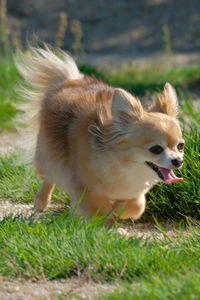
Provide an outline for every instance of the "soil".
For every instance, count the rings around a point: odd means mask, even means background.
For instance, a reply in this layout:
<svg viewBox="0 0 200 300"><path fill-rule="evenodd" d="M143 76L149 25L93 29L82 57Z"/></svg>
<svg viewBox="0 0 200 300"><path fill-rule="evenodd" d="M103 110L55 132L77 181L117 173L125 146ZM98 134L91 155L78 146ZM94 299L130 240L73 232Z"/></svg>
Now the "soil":
<svg viewBox="0 0 200 300"><path fill-rule="evenodd" d="M20 142L19 135L16 133L8 133L6 132L0 135L0 155L5 155L14 151L18 147L20 147Z"/></svg>
<svg viewBox="0 0 200 300"><path fill-rule="evenodd" d="M97 0L93 1L85 0L65 0L61 1L51 0L35 0L37 1L25 0L18 1L12 0L7 0L8 7L9 23L15 38L21 39L24 44L27 40L32 40L33 35L37 35L41 40L49 43L54 44L59 32L66 30L63 39L63 48L67 50L75 52L80 58L99 66L108 64L114 66L125 62L129 63L132 62L142 64L146 62L157 61L161 60L167 62L166 52L173 54L175 64L180 66L199 62L200 56L199 52L200 46L200 0L180 0L176 1L172 0L136 0L132 1L126 0ZM72 26L75 19L80 22L81 29L75 29L75 35ZM64 13L67 18L67 24L60 23L60 13ZM169 37L167 32L169 29Z"/></svg>
<svg viewBox="0 0 200 300"><path fill-rule="evenodd" d="M101 292L102 293L107 291L112 292L118 285L115 283L106 284L96 283L83 276L79 278L66 279L50 281L44 281L36 282L19 279L13 279L4 277L0 277L0 300L54 300L57 296L67 297L64 299L78 299L74 295L81 297L81 299L91 299L95 296Z"/></svg>

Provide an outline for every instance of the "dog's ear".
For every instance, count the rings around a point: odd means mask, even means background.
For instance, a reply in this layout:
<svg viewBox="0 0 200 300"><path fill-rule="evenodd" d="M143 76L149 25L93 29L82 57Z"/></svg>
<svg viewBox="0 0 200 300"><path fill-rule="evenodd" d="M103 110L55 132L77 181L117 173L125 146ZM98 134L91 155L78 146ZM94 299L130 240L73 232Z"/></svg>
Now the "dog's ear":
<svg viewBox="0 0 200 300"><path fill-rule="evenodd" d="M164 88L163 92L158 95L156 101L154 105L150 107L148 111L153 112L160 112L168 115L172 117L176 117L178 113L178 99L177 94L174 88L173 88L171 84L167 83L166 83L164 87Z"/></svg>
<svg viewBox="0 0 200 300"><path fill-rule="evenodd" d="M138 100L133 96L124 90L122 89L115 89L115 90L112 101L112 109L111 107L113 117L115 120L122 121L129 123L134 120L136 119L140 119L141 118L143 113L143 109L141 104L139 100Z"/></svg>

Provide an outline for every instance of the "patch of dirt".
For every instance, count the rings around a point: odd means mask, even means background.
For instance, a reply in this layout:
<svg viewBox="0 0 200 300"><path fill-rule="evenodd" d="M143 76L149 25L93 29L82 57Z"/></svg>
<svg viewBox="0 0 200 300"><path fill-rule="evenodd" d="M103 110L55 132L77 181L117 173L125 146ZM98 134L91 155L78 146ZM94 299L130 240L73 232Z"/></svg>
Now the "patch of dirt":
<svg viewBox="0 0 200 300"><path fill-rule="evenodd" d="M4 133L0 135L0 155L7 155L7 154L15 151L17 149L15 148L21 147L20 139L19 138L19 134L15 133Z"/></svg>
<svg viewBox="0 0 200 300"><path fill-rule="evenodd" d="M78 299L74 295L81 297L81 299L92 299L101 292L108 291L110 292L117 287L117 283L106 284L96 283L83 277L63 280L45 281L36 282L28 281L17 279L13 279L2 277L0 277L0 300L53 300L59 296L66 297L66 299Z"/></svg>
<svg viewBox="0 0 200 300"><path fill-rule="evenodd" d="M17 203L9 201L6 201L0 200L0 221L9 216L15 217L18 216L25 218L29 218L33 213L34 212L32 204L27 204ZM48 207L48 211L50 210L55 211L55 214L59 211L60 214L60 210L63 210L63 205L61 204L50 204ZM37 213L37 215L42 217L45 213Z"/></svg>
<svg viewBox="0 0 200 300"><path fill-rule="evenodd" d="M158 240L156 241L167 240L170 242L176 242L179 236L184 237L191 235L192 234L188 231L184 229L177 229L175 225L173 224L160 224L161 229L158 228L155 224L151 223L139 223L127 226L126 225L117 229L119 234L123 235L127 238L136 237L146 239L149 241Z"/></svg>
<svg viewBox="0 0 200 300"><path fill-rule="evenodd" d="M174 241L180 233L180 229L177 230L173 225L165 224L163 226L164 234L159 230L155 224L151 223L134 223L130 225L123 225L117 229L118 233L127 237L127 238L134 237L139 237L147 239L151 241L154 239L160 240L167 239ZM10 216L14 217L19 216L25 218L29 218L33 213L33 204L26 204L16 203L9 201L0 201L0 221L4 219L5 217ZM49 204L48 211L52 210L53 211L61 213L64 208L62 204ZM190 233L184 230L181 232L181 236L186 236ZM45 215L45 211L44 213L37 213L37 215L41 216Z"/></svg>

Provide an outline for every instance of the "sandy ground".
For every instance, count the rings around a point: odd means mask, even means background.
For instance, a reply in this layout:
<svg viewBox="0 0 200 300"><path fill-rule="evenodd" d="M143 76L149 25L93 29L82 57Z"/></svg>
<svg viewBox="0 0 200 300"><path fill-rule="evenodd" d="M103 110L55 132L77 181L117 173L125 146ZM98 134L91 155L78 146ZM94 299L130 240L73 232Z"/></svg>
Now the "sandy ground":
<svg viewBox="0 0 200 300"><path fill-rule="evenodd" d="M173 224L169 225L170 224L164 225L165 235L163 235L161 231L157 228L155 224L151 223L124 223L117 230L121 235L125 235L127 238L132 237L138 237L149 238L147 239L152 240L155 238L160 240L164 239L166 235L175 240L179 232L179 231L174 228ZM0 201L0 221L4 219L5 217L10 216L14 217L19 216L25 218L29 218L33 213L33 208L32 204L28 204L14 203L10 201ZM62 213L64 210L63 206L59 204L50 204L47 211L55 211L55 215ZM43 213L39 213L40 218L41 217L45 216L45 212ZM188 234L187 232L183 231L182 234Z"/></svg>
<svg viewBox="0 0 200 300"><path fill-rule="evenodd" d="M107 291L111 291L117 287L116 283L107 284L95 283L87 278L83 277L64 280L65 279L61 280L34 282L17 279L14 280L3 277L0 277L0 300L52 300L59 296L66 297L66 299L78 299L72 295L77 295L83 299L93 299L94 296L100 293Z"/></svg>
<svg viewBox="0 0 200 300"><path fill-rule="evenodd" d="M4 133L0 135L0 155L5 155L12 152L18 147L20 147L19 135L16 133Z"/></svg>

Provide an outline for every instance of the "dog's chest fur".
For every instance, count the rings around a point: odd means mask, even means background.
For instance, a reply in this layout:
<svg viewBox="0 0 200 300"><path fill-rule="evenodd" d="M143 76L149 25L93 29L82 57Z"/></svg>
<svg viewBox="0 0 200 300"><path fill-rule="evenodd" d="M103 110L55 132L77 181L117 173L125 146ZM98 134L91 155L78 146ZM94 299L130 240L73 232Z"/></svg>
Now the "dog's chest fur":
<svg viewBox="0 0 200 300"><path fill-rule="evenodd" d="M143 194L146 194L151 187L157 182L157 178L152 173L144 163L128 165L116 161L112 163L109 164L107 160L103 161L93 162L93 167L99 175L100 180L95 183L93 182L91 187L93 191L99 194L105 194L108 198L116 200L129 199L136 198ZM90 185L88 181L87 185Z"/></svg>

